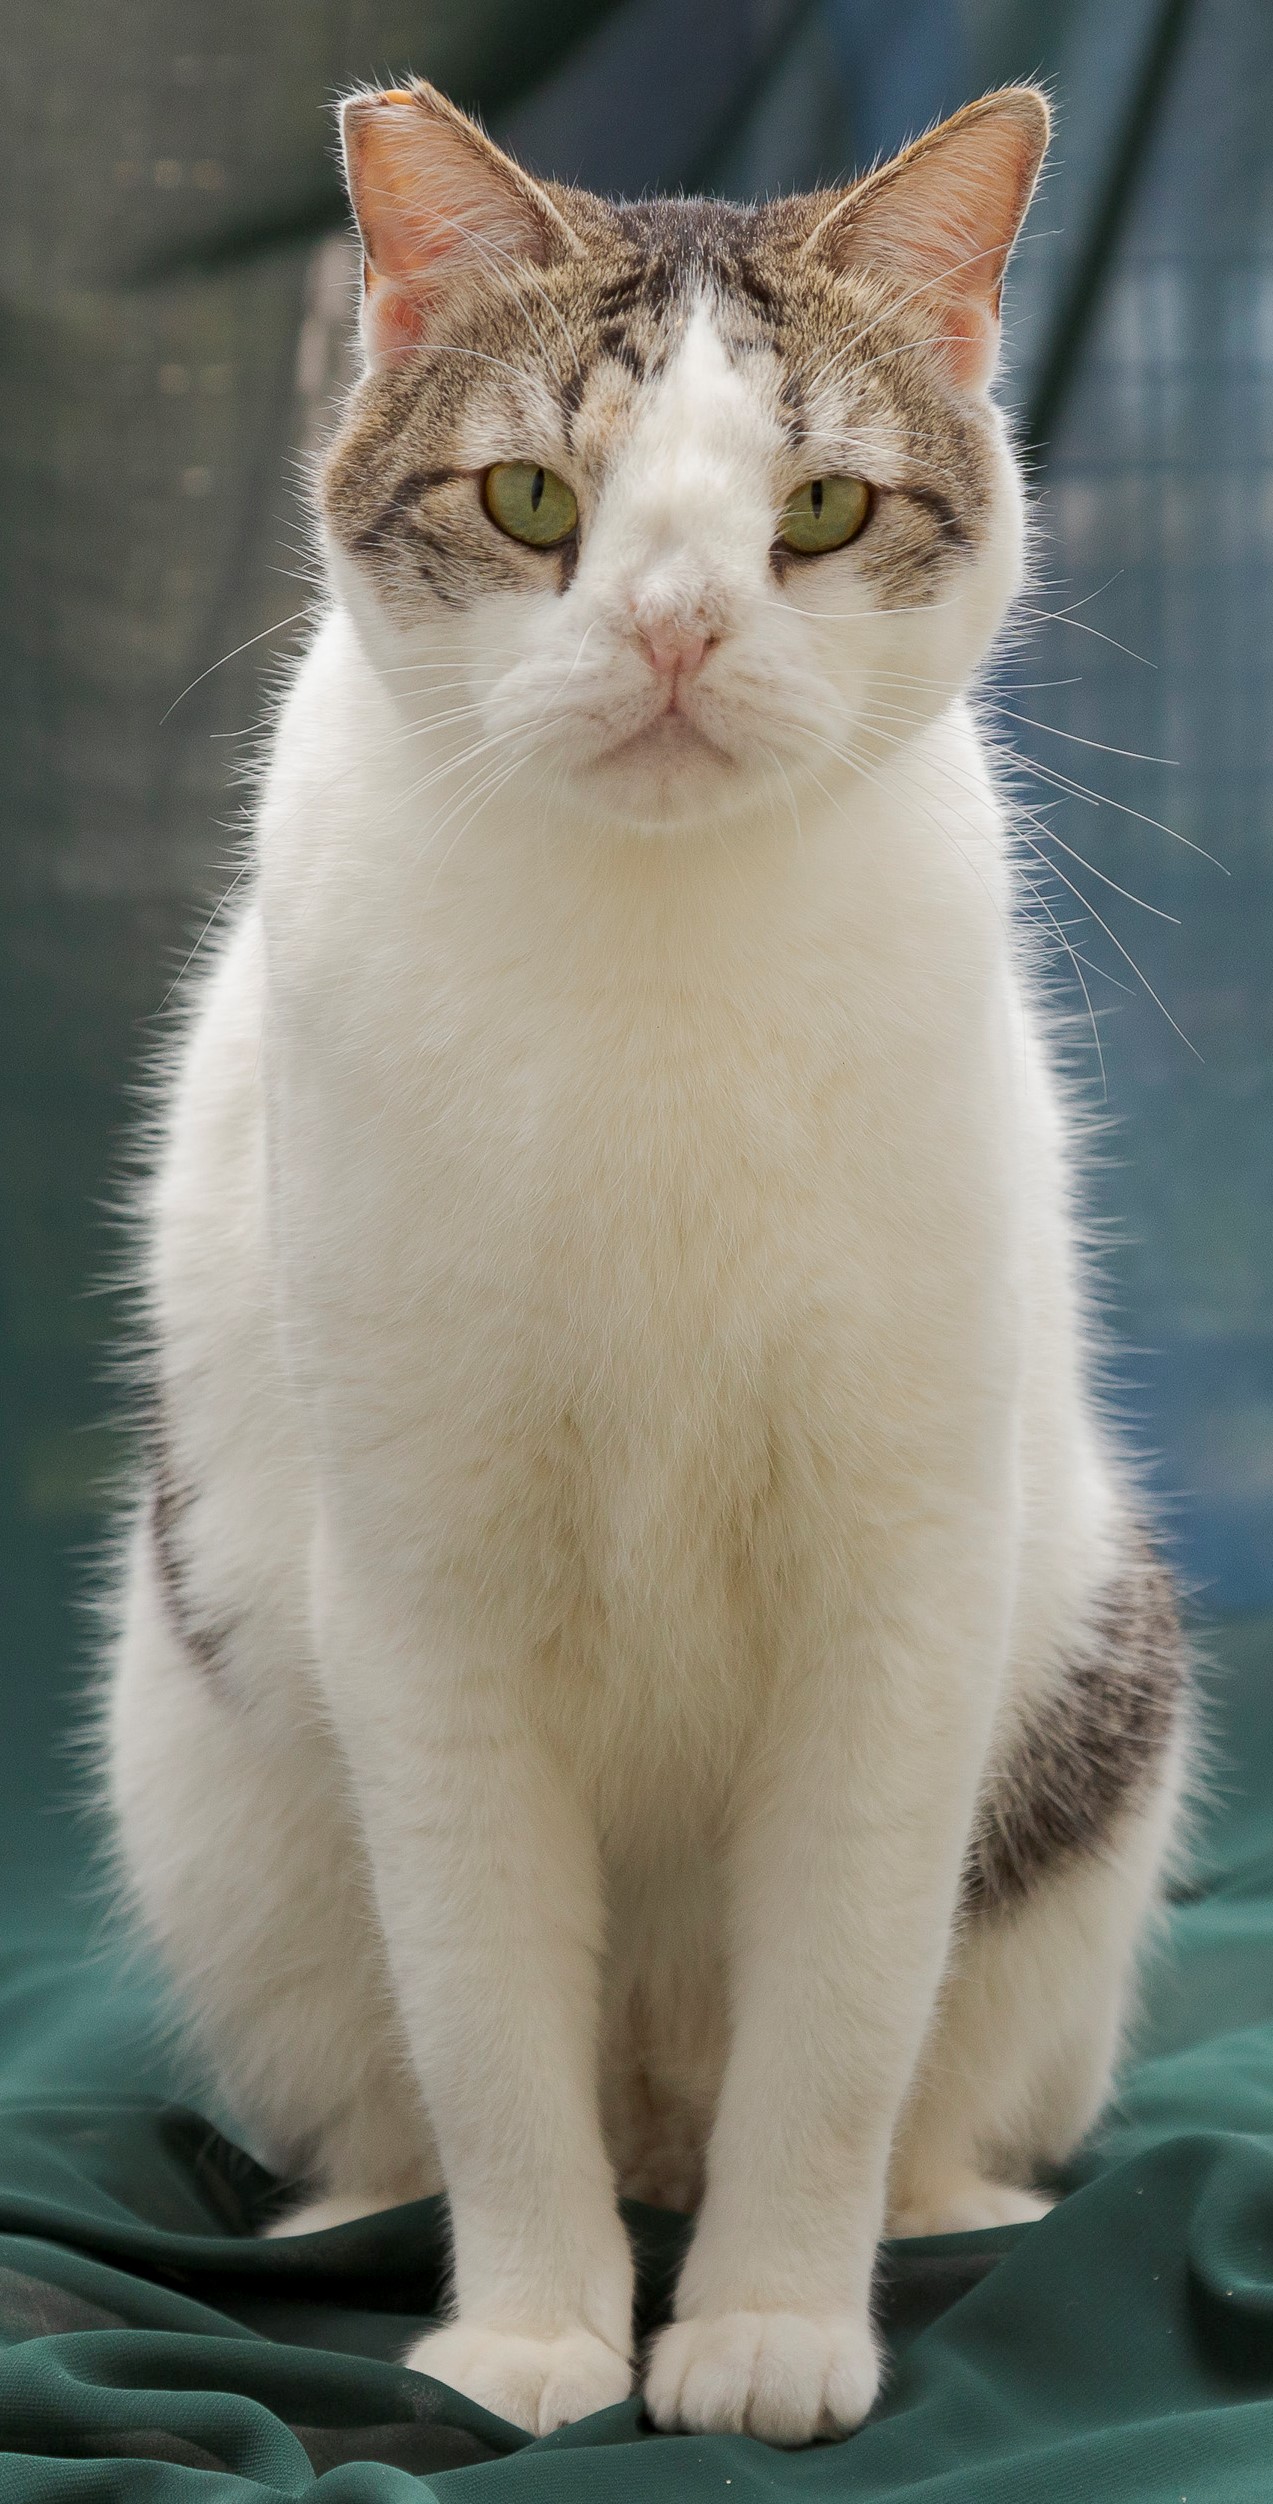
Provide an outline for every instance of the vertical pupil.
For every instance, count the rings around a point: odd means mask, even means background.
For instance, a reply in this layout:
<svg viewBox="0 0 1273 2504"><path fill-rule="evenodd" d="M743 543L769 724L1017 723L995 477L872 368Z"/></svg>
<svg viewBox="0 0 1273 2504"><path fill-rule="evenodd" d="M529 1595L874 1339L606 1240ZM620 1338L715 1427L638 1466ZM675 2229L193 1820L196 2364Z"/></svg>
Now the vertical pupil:
<svg viewBox="0 0 1273 2504"><path fill-rule="evenodd" d="M545 470L541 467L535 470L531 484L530 498L533 511L537 513L543 497L545 486Z"/></svg>
<svg viewBox="0 0 1273 2504"><path fill-rule="evenodd" d="M818 479L813 482L810 489L812 512L815 520L820 520L822 516L824 496L824 488L822 479Z"/></svg>

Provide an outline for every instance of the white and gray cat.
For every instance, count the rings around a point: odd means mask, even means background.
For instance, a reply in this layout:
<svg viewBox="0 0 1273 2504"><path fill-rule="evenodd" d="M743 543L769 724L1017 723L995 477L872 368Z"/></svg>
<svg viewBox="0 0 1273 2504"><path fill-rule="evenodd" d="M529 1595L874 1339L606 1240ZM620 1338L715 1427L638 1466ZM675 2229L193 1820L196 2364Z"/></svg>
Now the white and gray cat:
<svg viewBox="0 0 1273 2504"><path fill-rule="evenodd" d="M345 105L345 163L365 252L364 371L325 463L319 505L330 599L275 726L248 887L204 972L168 1076L141 1249L153 1381L148 1476L131 1521L109 1704L109 1777L129 1884L253 2146L315 2191L297 2233L445 2187L454 2224L455 2314L410 2361L537 2432L616 2401L631 2388L632 2264L615 2192L698 2209L673 2321L653 2343L644 2387L658 2424L799 2441L859 2423L880 2376L869 2303L878 2239L1038 2217L1037 2169L1069 2151L1103 2104L1188 1754L1183 1666L1171 1583L1092 1391L1090 1310L1076 1244L1073 1123L1016 908L1011 831L967 693L1023 574L1023 488L992 399L1001 278L1046 142L1046 106L1027 88L988 96L852 189L740 208L684 199L617 205L528 178L443 98L421 84Z"/></svg>

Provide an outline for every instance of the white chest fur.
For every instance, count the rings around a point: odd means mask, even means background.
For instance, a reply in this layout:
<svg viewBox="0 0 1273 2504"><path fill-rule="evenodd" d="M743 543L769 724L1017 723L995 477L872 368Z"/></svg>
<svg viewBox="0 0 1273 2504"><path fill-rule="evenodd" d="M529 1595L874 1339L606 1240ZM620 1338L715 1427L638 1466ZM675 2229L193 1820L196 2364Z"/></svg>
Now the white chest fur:
<svg viewBox="0 0 1273 2504"><path fill-rule="evenodd" d="M1001 1408L1016 1358L1012 1303L1020 1218L1011 1151L1013 1006L990 792L934 864L923 775L977 766L971 731L951 716L908 790L864 791L861 812L813 808L801 833L783 818L696 837L625 838L490 812L439 860L415 826L409 784L343 626L332 625L302 679L263 832L272 1157L287 1339L315 1416L320 1474L385 1566L465 1582L470 1601L530 1622L546 1698L557 1694L576 1742L601 1764L624 1724L697 1729L714 1761L781 1640L776 1613L812 1550L851 1545L853 1507L887 1508L906 1474L950 1472L949 1437ZM344 776L324 772L327 742L339 742Z"/></svg>

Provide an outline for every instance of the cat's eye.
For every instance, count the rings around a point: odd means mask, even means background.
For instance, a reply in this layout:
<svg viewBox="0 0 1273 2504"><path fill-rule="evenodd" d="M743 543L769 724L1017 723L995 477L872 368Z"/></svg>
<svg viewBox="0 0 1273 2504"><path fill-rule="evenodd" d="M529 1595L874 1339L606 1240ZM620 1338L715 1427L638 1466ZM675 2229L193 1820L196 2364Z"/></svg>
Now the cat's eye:
<svg viewBox="0 0 1273 2504"><path fill-rule="evenodd" d="M525 462L507 462L494 465L484 475L483 496L487 512L500 529L512 538L535 548L553 548L569 537L578 523L578 506L572 490L557 474L541 465Z"/></svg>
<svg viewBox="0 0 1273 2504"><path fill-rule="evenodd" d="M804 555L821 554L843 547L861 531L870 513L871 497L867 483L856 477L829 476L808 481L792 495L780 518L777 535L786 547Z"/></svg>

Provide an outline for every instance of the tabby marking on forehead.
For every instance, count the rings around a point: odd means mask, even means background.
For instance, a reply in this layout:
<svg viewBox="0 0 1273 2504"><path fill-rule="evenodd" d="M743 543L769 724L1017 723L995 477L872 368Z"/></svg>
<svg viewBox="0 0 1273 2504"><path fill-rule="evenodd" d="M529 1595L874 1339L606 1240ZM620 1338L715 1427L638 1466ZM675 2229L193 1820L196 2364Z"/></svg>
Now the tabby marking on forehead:
<svg viewBox="0 0 1273 2504"><path fill-rule="evenodd" d="M600 495L609 455L625 439L684 338L695 307L707 302L716 334L796 460L813 472L849 466L859 437L889 446L879 513L855 558L878 606L898 606L936 596L952 560L977 545L987 521L992 456L986 412L943 389L931 361L931 315L865 270L839 271L797 253L816 202L777 202L749 209L695 199L616 205L564 190L553 195L584 246L580 254L529 270L499 267L465 290L437 340L363 379L326 465L322 502L338 543L369 568L380 596L406 617L424 594L463 607L494 591L543 586L545 559L501 539L481 507L480 474L491 460L522 456L559 462ZM558 590L573 577L572 542L550 560ZM781 580L800 564L778 549L774 569Z"/></svg>

